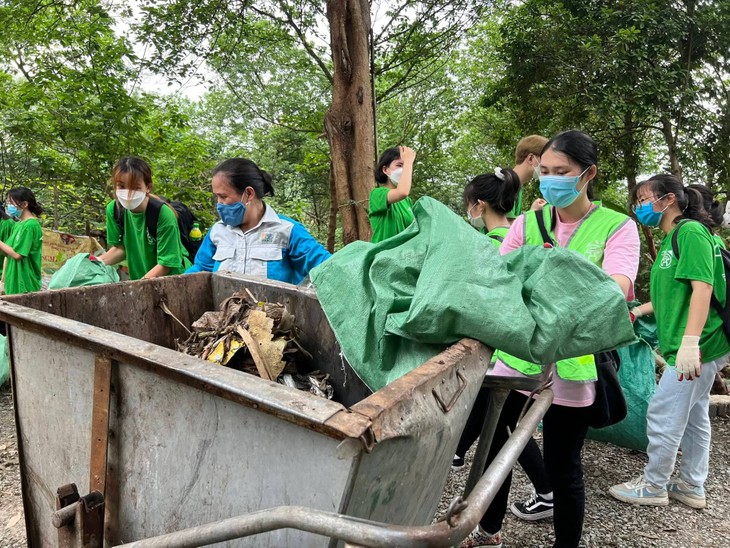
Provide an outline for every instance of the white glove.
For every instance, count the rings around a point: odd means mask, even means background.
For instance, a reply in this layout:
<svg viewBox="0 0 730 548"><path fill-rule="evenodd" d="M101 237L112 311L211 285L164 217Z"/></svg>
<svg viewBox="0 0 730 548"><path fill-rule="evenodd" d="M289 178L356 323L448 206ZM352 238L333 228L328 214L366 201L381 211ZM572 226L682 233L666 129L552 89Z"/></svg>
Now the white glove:
<svg viewBox="0 0 730 548"><path fill-rule="evenodd" d="M699 345L700 336L684 336L681 344L676 356L675 366L678 377L681 382L683 379L692 380L696 377L700 377L701 363L701 357Z"/></svg>

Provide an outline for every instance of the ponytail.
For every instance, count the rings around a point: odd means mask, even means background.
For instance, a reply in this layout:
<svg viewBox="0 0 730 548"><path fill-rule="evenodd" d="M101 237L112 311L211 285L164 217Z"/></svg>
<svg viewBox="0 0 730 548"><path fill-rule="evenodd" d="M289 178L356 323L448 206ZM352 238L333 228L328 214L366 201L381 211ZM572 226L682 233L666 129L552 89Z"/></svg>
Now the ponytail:
<svg viewBox="0 0 730 548"><path fill-rule="evenodd" d="M715 199L715 195L705 184L692 184L687 186L687 189L692 189L698 191L702 197L704 210L709 214L716 226L722 226L724 219L725 208L722 203Z"/></svg>
<svg viewBox="0 0 730 548"><path fill-rule="evenodd" d="M496 168L494 174L490 173L479 175L472 180L464 189L464 204L475 203L479 200L486 202L495 212L506 214L512 210L521 187L520 179L516 172L508 168Z"/></svg>

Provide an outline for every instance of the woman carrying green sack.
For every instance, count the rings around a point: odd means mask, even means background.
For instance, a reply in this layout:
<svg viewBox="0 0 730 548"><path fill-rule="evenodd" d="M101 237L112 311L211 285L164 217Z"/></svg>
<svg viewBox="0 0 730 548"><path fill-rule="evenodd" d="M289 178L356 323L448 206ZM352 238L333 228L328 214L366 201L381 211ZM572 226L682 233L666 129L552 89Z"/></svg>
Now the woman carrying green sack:
<svg viewBox="0 0 730 548"><path fill-rule="evenodd" d="M545 240L540 229L540 219L544 222L547 235L554 245L576 252L599 267L616 282L616 291L621 291L627 300L633 299L633 285L638 269L640 245L636 224L626 216L592 202L589 193L591 181L597 176L597 146L590 136L580 131L570 130L557 135L548 141L540 155L540 191L548 204L540 211L531 211L518 217L512 225L500 249L504 255L524 245L545 246ZM597 376L594 357L590 355L558 361L552 368L554 399L543 420L543 446L545 471L552 487L553 519L555 534L555 547L576 548L581 542L585 503L585 495L581 459L581 451L592 415L591 407L596 397L595 383ZM501 529L506 511L511 480L510 474L499 490L477 528L461 546L502 546ZM488 456L488 464L494 460L507 439L508 426L513 432L521 411L528 398L528 393L512 391L504 405ZM492 374L501 376L536 377L542 373L543 367L500 352Z"/></svg>

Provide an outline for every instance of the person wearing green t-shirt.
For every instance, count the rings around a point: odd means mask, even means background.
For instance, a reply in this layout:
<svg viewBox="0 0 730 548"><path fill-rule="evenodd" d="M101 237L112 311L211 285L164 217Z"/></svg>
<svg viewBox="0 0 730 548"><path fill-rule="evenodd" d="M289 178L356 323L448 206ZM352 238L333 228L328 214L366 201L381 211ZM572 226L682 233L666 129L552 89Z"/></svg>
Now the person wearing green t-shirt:
<svg viewBox="0 0 730 548"><path fill-rule="evenodd" d="M507 214L507 218L511 221L523 213L523 200L524 186L538 176L540 157L543 149L548 141L548 139L539 135L529 135L518 142L515 152L515 165L513 169L518 175L521 183L521 187L515 200L514 206ZM545 202L541 197L534 201L530 209L541 209Z"/></svg>
<svg viewBox="0 0 730 548"><path fill-rule="evenodd" d="M130 280L146 279L168 275L181 274L191 265L184 247L181 241L176 212L166 204L162 205L159 214L155 238L148 232L146 212L150 199L159 199L150 193L152 188L152 172L148 164L142 159L129 156L117 161L112 171L112 178L116 191L116 199L108 204L106 209L107 229L107 240L110 247L100 258L106 265L115 265L127 259ZM123 231L121 231L115 217L115 208L122 209Z"/></svg>
<svg viewBox="0 0 730 548"><path fill-rule="evenodd" d="M27 293L40 290L42 283L41 276L42 246L43 232L37 217L44 211L29 188L21 187L9 190L7 197L6 211L10 216L20 219L12 228L12 232L7 242L0 240L0 252L6 255L2 275L2 284L4 293L8 295Z"/></svg>
<svg viewBox="0 0 730 548"><path fill-rule="evenodd" d="M409 226L413 221L412 202L409 196L411 189L413 166L417 152L407 147L400 146L387 149L381 156L376 169L375 178L377 185L371 192L369 200L369 216L373 233L371 241L376 243L396 235Z"/></svg>
<svg viewBox="0 0 730 548"><path fill-rule="evenodd" d="M692 508L704 508L706 504L704 485L708 473L711 426L708 414L710 393L716 373L723 369L730 353L730 344L724 332L722 317L711 304L713 295L722 306L727 300L725 272L720 247L712 233L715 222L703 206L703 198L698 190L686 187L673 175L655 175L637 186L631 196L637 218L644 226L659 227L665 235L651 272L650 285L651 301L630 311L634 317L653 313L656 319L660 349L669 366L665 369L647 411L648 461L643 474L636 479L610 488L609 493L620 501L643 505L665 506L672 497ZM672 476L680 443L683 451L678 478ZM676 255L673 243L676 238Z"/></svg>
<svg viewBox="0 0 730 548"><path fill-rule="evenodd" d="M466 185L464 192L464 202L467 209L467 216L471 225L485 233L496 247L500 246L509 229L510 225L507 215L512 209L521 187L520 178L514 170L506 168L497 168L494 173L490 173L479 175Z"/></svg>

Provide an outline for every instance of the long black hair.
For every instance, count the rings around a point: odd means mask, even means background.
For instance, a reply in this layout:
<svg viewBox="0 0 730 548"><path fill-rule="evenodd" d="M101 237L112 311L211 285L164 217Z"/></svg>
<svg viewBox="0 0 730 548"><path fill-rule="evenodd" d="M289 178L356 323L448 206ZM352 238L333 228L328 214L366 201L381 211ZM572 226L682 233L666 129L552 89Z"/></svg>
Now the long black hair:
<svg viewBox="0 0 730 548"><path fill-rule="evenodd" d="M464 190L464 199L465 205L472 204L476 204L479 199L489 204L492 209L500 213L506 213L512 211L517 196L521 187L520 179L516 172L508 168L501 168L501 178L493 173L482 174L477 176L470 182L466 186Z"/></svg>
<svg viewBox="0 0 730 548"><path fill-rule="evenodd" d="M394 161L400 159L400 147L392 147L387 149L382 153L375 170L375 179L377 184L386 184L388 181L388 176L383 172L383 168L389 166Z"/></svg>
<svg viewBox="0 0 730 548"><path fill-rule="evenodd" d="M681 214L673 219L674 223L684 219L689 219L699 221L712 230L717 224L711 215L706 211L702 194L697 189L684 186L676 176L669 174L658 174L636 185L631 191L631 202L635 205L638 201L638 193L641 188L648 187L657 198L662 198L669 194L674 194Z"/></svg>
<svg viewBox="0 0 730 548"><path fill-rule="evenodd" d="M34 193L28 187L17 187L9 190L7 197L17 205L23 202L29 203L27 209L36 216L40 216L44 211L41 205L36 200Z"/></svg>
<svg viewBox="0 0 730 548"><path fill-rule="evenodd" d="M248 186L254 189L256 197L260 199L266 196L274 196L274 190L271 175L258 167L256 163L249 159L243 158L233 158L221 162L213 171L213 175L220 173L225 174L230 185L242 194Z"/></svg>

